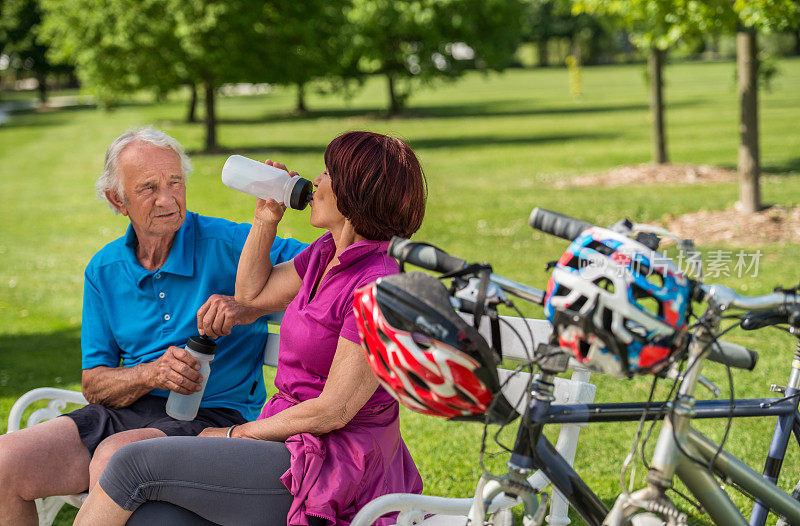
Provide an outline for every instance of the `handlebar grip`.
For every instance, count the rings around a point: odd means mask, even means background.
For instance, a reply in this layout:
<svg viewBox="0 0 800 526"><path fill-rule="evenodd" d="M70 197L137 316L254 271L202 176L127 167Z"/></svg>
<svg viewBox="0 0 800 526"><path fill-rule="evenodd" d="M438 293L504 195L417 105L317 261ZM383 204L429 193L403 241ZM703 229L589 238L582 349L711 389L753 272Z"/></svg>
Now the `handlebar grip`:
<svg viewBox="0 0 800 526"><path fill-rule="evenodd" d="M580 233L594 225L590 223L580 220L546 209L535 207L531 213L529 219L529 224L533 228L554 236L570 241L572 241L580 235Z"/></svg>
<svg viewBox="0 0 800 526"><path fill-rule="evenodd" d="M388 254L396 259L404 261L422 268L441 273L447 273L457 271L467 266L467 262L463 259L452 256L440 249L434 246L425 243L415 242L395 236L391 241L388 248Z"/></svg>
<svg viewBox="0 0 800 526"><path fill-rule="evenodd" d="M749 370L753 370L757 363L758 359L758 353L743 346L733 343L720 340L716 340L719 345L713 344L710 347L710 351L707 357L708 359L721 364L740 369Z"/></svg>

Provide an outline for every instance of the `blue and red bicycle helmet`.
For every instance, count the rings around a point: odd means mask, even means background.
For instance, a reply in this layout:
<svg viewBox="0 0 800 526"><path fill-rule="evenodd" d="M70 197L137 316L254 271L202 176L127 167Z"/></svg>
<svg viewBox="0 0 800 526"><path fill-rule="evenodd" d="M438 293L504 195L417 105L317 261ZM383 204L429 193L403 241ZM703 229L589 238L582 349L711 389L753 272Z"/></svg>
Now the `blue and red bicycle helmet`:
<svg viewBox="0 0 800 526"><path fill-rule="evenodd" d="M667 364L671 355L685 344L687 314L690 301L690 289L688 280L671 260L636 241L608 229L593 227L584 231L567 249L556 265L549 280L545 302L545 315L552 324L560 346L570 349L576 358L592 370L621 377L657 372Z"/></svg>

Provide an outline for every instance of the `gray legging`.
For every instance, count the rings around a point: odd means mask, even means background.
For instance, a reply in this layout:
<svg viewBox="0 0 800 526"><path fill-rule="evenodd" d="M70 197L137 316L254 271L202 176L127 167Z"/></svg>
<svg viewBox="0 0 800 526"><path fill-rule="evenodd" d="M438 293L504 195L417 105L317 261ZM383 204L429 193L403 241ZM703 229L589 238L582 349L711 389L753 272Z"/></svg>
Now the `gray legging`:
<svg viewBox="0 0 800 526"><path fill-rule="evenodd" d="M147 501L164 501L178 506L144 506L131 517L129 524L141 523L154 524L198 524L196 514L208 521L221 525L285 525L292 497L279 478L289 467L290 455L284 443L244 439L183 437L163 437L132 443L121 448L112 458L99 480L100 486L117 504L127 510L134 511Z"/></svg>

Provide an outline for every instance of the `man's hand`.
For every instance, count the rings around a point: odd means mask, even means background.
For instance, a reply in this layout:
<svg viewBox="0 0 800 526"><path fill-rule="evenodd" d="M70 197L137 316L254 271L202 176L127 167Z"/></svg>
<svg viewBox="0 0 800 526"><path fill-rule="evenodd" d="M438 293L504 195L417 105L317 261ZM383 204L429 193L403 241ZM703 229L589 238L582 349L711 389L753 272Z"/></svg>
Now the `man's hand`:
<svg viewBox="0 0 800 526"><path fill-rule="evenodd" d="M267 312L258 309L244 306L236 302L234 297L214 294L199 309L197 315L198 332L212 338L218 338L229 334L234 326L252 323Z"/></svg>
<svg viewBox="0 0 800 526"><path fill-rule="evenodd" d="M166 389L185 395L192 394L201 389L202 377L199 372L200 364L187 350L171 345L160 358L149 364L149 384L151 388Z"/></svg>

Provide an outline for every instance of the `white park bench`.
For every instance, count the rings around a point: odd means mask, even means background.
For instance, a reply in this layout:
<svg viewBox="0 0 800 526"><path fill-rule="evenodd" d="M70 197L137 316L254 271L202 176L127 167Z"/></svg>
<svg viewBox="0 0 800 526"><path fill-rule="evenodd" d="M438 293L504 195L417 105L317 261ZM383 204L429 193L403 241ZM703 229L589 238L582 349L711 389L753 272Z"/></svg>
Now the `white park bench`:
<svg viewBox="0 0 800 526"><path fill-rule="evenodd" d="M352 525L368 525L384 514L399 511L398 525L407 526L423 522L427 525L444 524L463 524L472 502L472 498L449 498L401 494L384 495L363 508ZM9 415L8 433L61 415L69 404L86 405L87 401L80 392L54 388L38 388L23 394L13 405ZM575 369L570 380L557 378L555 385L555 403L592 403L596 387L589 383L589 372ZM88 494L56 496L36 500L40 526L50 526L65 503L79 508ZM562 425L555 449L571 464L574 460L580 427L586 424ZM528 331L524 324L528 322L533 331L535 344L547 341L551 328L548 322L541 320L504 317L527 341ZM504 357L513 360L526 360L526 348L509 327L503 323L501 329ZM522 411L525 397L521 396L527 385L527 373L521 373L510 379L504 387L504 393L511 402L519 401L518 411ZM552 498L547 523L553 525L566 525L570 522L567 516L568 504L564 497L555 492ZM264 365L276 367L278 356L278 336L267 337L264 359ZM490 510L505 509L515 506L518 502L501 494L494 500ZM538 471L528 479L534 487L543 489L550 482ZM278 334L282 313L269 316L269 333ZM46 407L34 410L23 424L23 415L31 404L47 400ZM488 319L484 319L480 332L491 342ZM500 379L503 383L512 372L500 369ZM437 514L425 520L428 514Z"/></svg>

